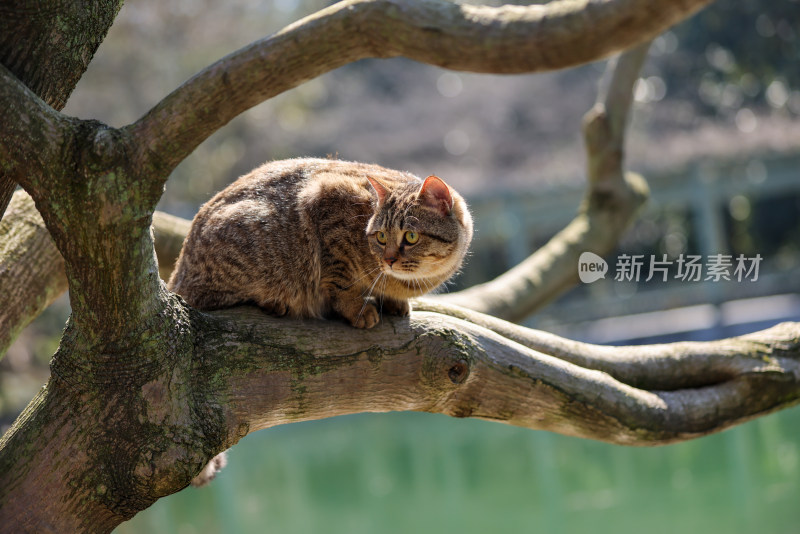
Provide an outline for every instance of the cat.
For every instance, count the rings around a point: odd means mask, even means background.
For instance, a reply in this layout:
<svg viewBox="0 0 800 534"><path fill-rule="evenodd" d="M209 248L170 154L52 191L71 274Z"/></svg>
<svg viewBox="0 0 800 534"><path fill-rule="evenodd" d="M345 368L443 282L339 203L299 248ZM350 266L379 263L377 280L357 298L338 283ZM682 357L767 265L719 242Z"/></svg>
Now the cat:
<svg viewBox="0 0 800 534"><path fill-rule="evenodd" d="M409 173L361 163L318 159L294 159L266 163L237 180L206 203L195 216L167 286L190 305L204 311L252 302L272 315L315 318L339 315L356 328L371 328L379 322L381 314L405 316L411 312L408 299L432 291L453 276L460 269L472 237L472 220L464 199L441 179L432 175L423 180ZM227 461L224 452L214 457L192 481L193 486L203 486L212 480Z"/></svg>
<svg viewBox="0 0 800 534"><path fill-rule="evenodd" d="M167 286L197 309L212 310L252 302L273 315L312 318L339 315L357 328L370 328L379 322L380 314L409 315L408 299L436 289L460 269L472 236L472 220L463 198L436 175L423 180L411 174L362 163L316 159L295 159L267 163L235 181L205 204L196 215Z"/></svg>

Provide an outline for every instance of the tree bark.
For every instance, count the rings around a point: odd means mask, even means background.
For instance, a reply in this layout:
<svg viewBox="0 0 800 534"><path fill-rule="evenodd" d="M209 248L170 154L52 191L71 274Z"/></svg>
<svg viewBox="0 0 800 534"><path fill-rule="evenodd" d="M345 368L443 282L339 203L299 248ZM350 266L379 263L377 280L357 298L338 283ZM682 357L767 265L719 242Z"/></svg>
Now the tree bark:
<svg viewBox="0 0 800 534"><path fill-rule="evenodd" d="M0 63L4 66L44 101L57 110L61 110L109 29L122 4L120 0L96 1L90 6L80 3L46 3L23 0L0 3ZM16 183L0 168L0 219L2 219Z"/></svg>
<svg viewBox="0 0 800 534"><path fill-rule="evenodd" d="M297 421L365 411L414 410L485 419L625 445L659 445L706 435L785 405L795 405L800 397L800 324L787 323L750 335L714 342L628 347L617 362L614 349L569 341L471 312L477 321L497 322L504 329L513 327L533 341L526 346L477 324L437 313L419 312L410 319L392 321L354 340L345 324L315 324L262 320L258 311L235 310L217 315L235 321L237 330L248 322L248 340L243 340L232 328L201 345L224 356L230 351L238 364L225 363L224 369L234 368L221 391L232 414L228 418L228 435ZM700 377L686 373L701 368L705 371ZM214 330L211 326L199 330L205 335ZM262 344L269 342L273 350L265 351Z"/></svg>

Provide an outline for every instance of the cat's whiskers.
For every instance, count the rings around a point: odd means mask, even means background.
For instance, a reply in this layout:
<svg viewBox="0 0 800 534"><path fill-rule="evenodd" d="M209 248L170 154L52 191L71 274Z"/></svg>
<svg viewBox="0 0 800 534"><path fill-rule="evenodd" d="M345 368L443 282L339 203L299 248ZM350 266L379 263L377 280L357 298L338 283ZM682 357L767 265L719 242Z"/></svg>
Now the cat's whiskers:
<svg viewBox="0 0 800 534"><path fill-rule="evenodd" d="M364 301L358 315L357 316L357 320L359 320L367 306L373 290L380 279L386 275L382 272L380 272L373 282L369 288L369 292L365 298L364 296ZM365 295L362 293L362 297Z"/></svg>
<svg viewBox="0 0 800 534"><path fill-rule="evenodd" d="M422 287L421 282L418 277L416 277L412 279L412 281L416 286L421 294L425 293L424 292Z"/></svg>
<svg viewBox="0 0 800 534"><path fill-rule="evenodd" d="M426 292L423 286L424 281L420 278L415 276L414 281L417 286L420 293L420 294L424 294Z"/></svg>
<svg viewBox="0 0 800 534"><path fill-rule="evenodd" d="M420 278L421 283L424 284L425 288L424 292L427 293L427 292L431 292L435 289L434 285L425 278Z"/></svg>
<svg viewBox="0 0 800 534"><path fill-rule="evenodd" d="M345 290L350 288L360 281L374 273L376 270L380 270L382 268L379 266L370 270L349 285L344 287ZM363 297L363 292L362 295Z"/></svg>
<svg viewBox="0 0 800 534"><path fill-rule="evenodd" d="M361 296L366 299L367 299L371 296L372 292L373 289L378 281L384 274L383 272L379 272L375 279L373 281L371 285L361 293Z"/></svg>
<svg viewBox="0 0 800 534"><path fill-rule="evenodd" d="M388 284L388 276L385 275L383 278L383 282L382 287L380 293L380 306L379 311L381 315L381 319L382 317L382 310L385 293L387 284Z"/></svg>

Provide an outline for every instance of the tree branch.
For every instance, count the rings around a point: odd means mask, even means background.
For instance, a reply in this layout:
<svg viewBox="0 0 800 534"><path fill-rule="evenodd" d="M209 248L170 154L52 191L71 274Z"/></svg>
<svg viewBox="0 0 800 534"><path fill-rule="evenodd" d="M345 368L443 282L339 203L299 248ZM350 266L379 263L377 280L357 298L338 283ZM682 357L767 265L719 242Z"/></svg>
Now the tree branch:
<svg viewBox="0 0 800 534"><path fill-rule="evenodd" d="M443 413L458 417L475 417L627 445L654 445L689 439L715 432L769 411L796 404L800 399L800 323L786 323L755 334L714 342L633 347L623 352L622 361L614 363L607 348L573 342L537 333L506 323L503 328L519 329L522 337L540 338L534 350L473 323L435 313L417 312L408 320L389 319L380 327L356 336L344 324L266 320L259 311L242 309L212 314L214 318L226 320L222 329L207 323L198 329L209 374L230 370L220 394L226 398L228 434L233 436L284 423L366 411L414 410ZM595 369L603 365L613 372L629 369L640 384L666 384L661 375L667 373L671 385L684 385L669 391L634 386L619 372L615 376ZM710 374L703 384L694 373L703 365Z"/></svg>
<svg viewBox="0 0 800 534"><path fill-rule="evenodd" d="M0 171L6 180L13 180L29 187L41 187L41 177L47 174L63 174L64 170L60 152L68 136L67 131L70 125L67 118L51 108L18 79L4 66L0 64L0 109L4 118L0 125Z"/></svg>
<svg viewBox="0 0 800 534"><path fill-rule="evenodd" d="M3 297L0 309L0 358L26 325L36 317L67 289L67 282L64 273L64 263L30 197L21 190L13 195L6 215L0 222L0 293Z"/></svg>
<svg viewBox="0 0 800 534"><path fill-rule="evenodd" d="M139 143L139 160L165 180L171 170L202 141L241 112L267 99L328 71L363 58L403 56L426 63L456 70L498 73L534 72L568 67L599 59L649 39L708 4L712 0L687 0L655 3L644 0L585 0L552 2L546 5L489 7L464 5L431 0L346 0L299 21L270 37L252 44L220 60L196 75L168 96L128 129Z"/></svg>
<svg viewBox="0 0 800 534"><path fill-rule="evenodd" d="M645 203L649 194L646 182L640 175L623 172L623 159L625 128L632 97L632 89L649 48L649 41L623 54L615 61L610 62L606 71L607 87L600 90L596 104L584 117L584 137L587 154L588 191L578 214L569 225L523 262L491 281L457 292L434 296L439 300L512 321L521 321L565 291L573 287L578 281L577 268L580 255L587 251L604 256L617 245L619 238L633 220L640 207Z"/></svg>
<svg viewBox="0 0 800 534"><path fill-rule="evenodd" d="M593 345L566 339L547 332L523 327L472 310L429 298L415 300L414 310L434 312L458 318L490 330L514 342L539 352L545 353L584 368L601 371L628 385L644 389L668 391L701 387L720 383L750 371L754 360L751 355L743 356L736 352L742 347L726 347L723 342L719 342L719 351L707 352L708 343L684 342L658 345L612 346ZM759 332L740 339L752 339L753 343L749 348L757 353Z"/></svg>
<svg viewBox="0 0 800 534"><path fill-rule="evenodd" d="M0 359L4 355L19 333L35 318L67 290L67 281L64 269L64 262L30 196L23 191L17 191L13 196L6 215L0 222L0 294L3 298L0 308ZM176 260L189 226L189 221L156 211L153 217L153 227L161 277L167 280Z"/></svg>

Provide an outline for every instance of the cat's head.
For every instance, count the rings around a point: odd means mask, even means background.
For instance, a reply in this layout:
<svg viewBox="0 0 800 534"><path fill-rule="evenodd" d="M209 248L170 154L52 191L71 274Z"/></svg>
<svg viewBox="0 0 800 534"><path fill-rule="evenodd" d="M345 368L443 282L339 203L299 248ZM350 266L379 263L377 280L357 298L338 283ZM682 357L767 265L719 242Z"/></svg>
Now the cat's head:
<svg viewBox="0 0 800 534"><path fill-rule="evenodd" d="M412 182L402 185L384 183L372 177L368 178L376 196L376 208L366 230L370 248L383 272L393 277L421 285L419 293L424 293L443 282L458 270L463 260L472 237L472 220L463 198L438 177L430 176L420 183Z"/></svg>

